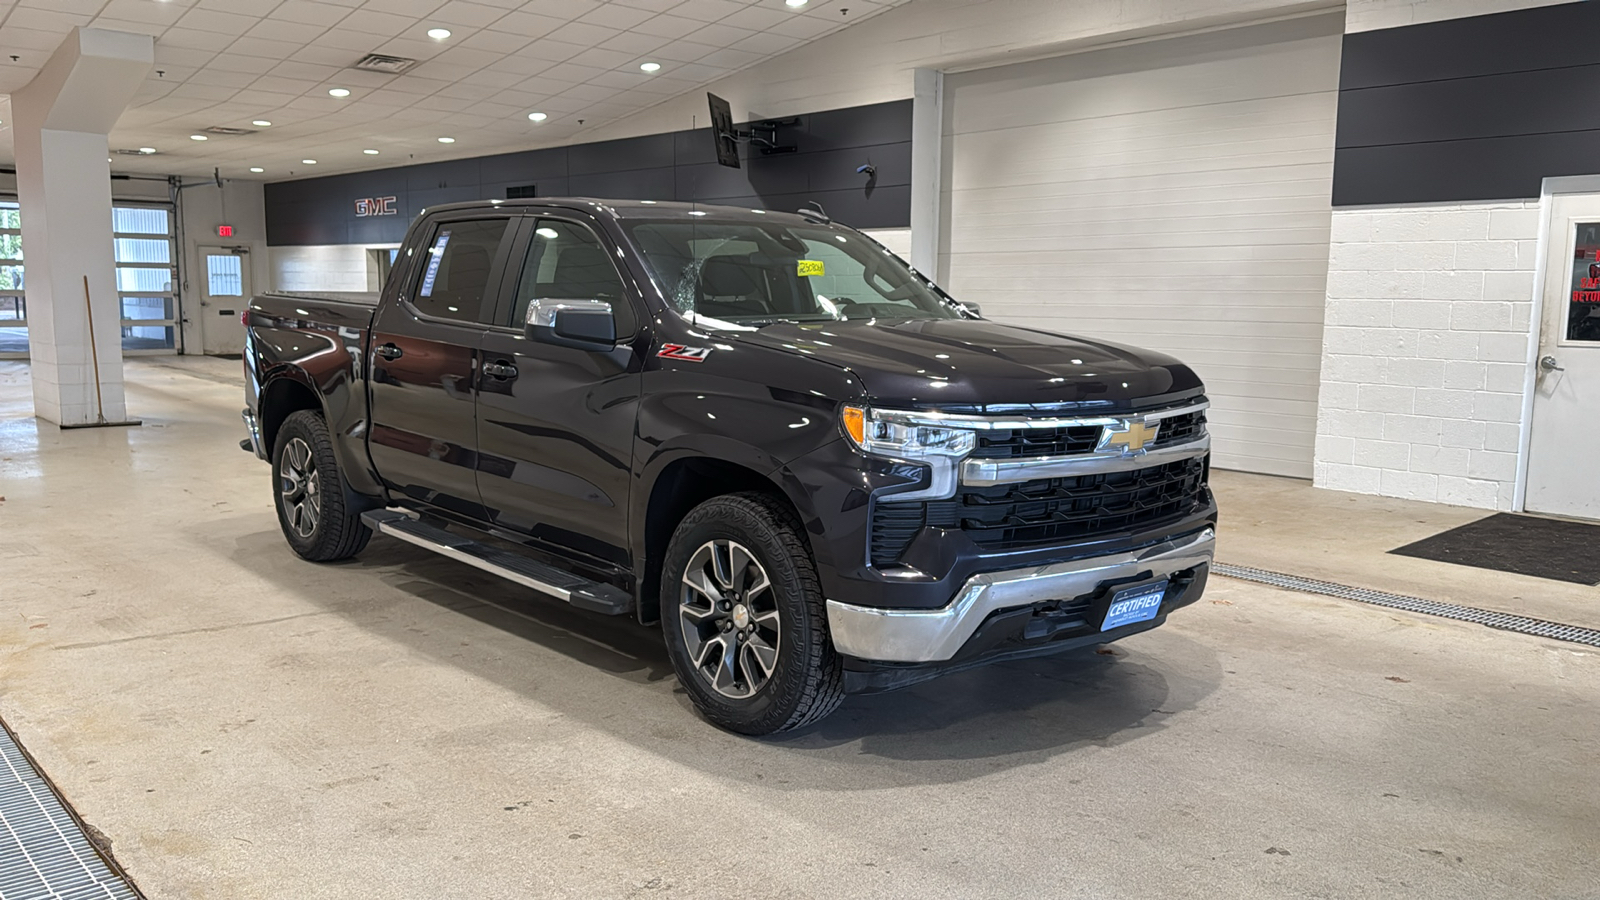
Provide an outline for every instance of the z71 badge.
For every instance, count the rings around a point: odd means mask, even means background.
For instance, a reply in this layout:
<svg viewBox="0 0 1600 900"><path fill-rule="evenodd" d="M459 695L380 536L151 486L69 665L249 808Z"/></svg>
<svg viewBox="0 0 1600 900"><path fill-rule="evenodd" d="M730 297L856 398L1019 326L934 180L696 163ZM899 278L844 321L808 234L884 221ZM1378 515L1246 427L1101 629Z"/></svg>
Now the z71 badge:
<svg viewBox="0 0 1600 900"><path fill-rule="evenodd" d="M685 345L673 343L665 343L657 353L658 357L699 363L704 362L711 352L711 348L697 347L690 347Z"/></svg>

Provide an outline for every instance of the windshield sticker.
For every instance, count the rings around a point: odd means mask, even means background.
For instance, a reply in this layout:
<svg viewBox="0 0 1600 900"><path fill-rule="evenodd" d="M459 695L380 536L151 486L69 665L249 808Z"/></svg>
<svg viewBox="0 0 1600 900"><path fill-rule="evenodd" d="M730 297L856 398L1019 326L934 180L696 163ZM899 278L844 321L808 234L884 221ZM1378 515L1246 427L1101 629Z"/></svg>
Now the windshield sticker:
<svg viewBox="0 0 1600 900"><path fill-rule="evenodd" d="M825 265L823 261L802 259L798 261L798 275L802 277L825 276Z"/></svg>
<svg viewBox="0 0 1600 900"><path fill-rule="evenodd" d="M440 232L434 245L430 250L431 257L428 264L420 291L420 297L430 297L432 293L441 260L451 234L450 230L446 229Z"/></svg>
<svg viewBox="0 0 1600 900"><path fill-rule="evenodd" d="M664 343L657 354L658 357L698 363L704 362L711 352L711 348L697 347L690 347L685 345L673 343Z"/></svg>

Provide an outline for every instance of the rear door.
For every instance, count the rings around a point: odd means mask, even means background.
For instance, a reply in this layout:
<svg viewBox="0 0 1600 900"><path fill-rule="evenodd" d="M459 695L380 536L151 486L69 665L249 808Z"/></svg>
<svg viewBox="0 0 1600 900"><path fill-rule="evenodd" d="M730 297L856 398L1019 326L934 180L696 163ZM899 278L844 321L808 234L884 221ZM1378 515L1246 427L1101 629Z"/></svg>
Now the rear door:
<svg viewBox="0 0 1600 900"><path fill-rule="evenodd" d="M615 251L581 215L531 218L508 273L506 298L483 344L483 362L490 370L481 377L478 398L478 482L490 520L499 526L614 565L627 565L627 515L632 441L642 375L630 345L639 325L637 300L616 266ZM528 341L523 327L530 301L534 299L600 299L613 304L620 349L601 353Z"/></svg>
<svg viewBox="0 0 1600 900"><path fill-rule="evenodd" d="M476 400L480 343L497 306L506 261L520 218L510 215L461 214L424 224L421 257L408 267L396 299L385 298L374 323L369 351L371 432L369 443L373 464L395 501L417 509L438 511L480 521L486 518L476 482Z"/></svg>

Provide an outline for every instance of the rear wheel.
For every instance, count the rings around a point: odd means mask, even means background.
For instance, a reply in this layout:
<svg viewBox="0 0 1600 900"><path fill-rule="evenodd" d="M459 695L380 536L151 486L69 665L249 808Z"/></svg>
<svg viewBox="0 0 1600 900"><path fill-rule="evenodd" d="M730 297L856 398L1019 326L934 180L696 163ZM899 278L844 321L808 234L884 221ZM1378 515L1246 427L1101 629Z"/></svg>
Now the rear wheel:
<svg viewBox="0 0 1600 900"><path fill-rule="evenodd" d="M752 493L715 497L692 510L678 526L668 546L661 585L662 626L674 670L697 707L712 722L741 734L762 735L803 727L831 713L843 699L842 666L827 632L825 606L814 566L794 515L774 497Z"/></svg>
<svg viewBox="0 0 1600 900"><path fill-rule="evenodd" d="M307 560L323 562L348 558L360 552L370 539L371 533L359 520L359 503L339 472L328 430L320 414L302 409L289 415L278 429L272 459L277 513L284 536L294 551Z"/></svg>

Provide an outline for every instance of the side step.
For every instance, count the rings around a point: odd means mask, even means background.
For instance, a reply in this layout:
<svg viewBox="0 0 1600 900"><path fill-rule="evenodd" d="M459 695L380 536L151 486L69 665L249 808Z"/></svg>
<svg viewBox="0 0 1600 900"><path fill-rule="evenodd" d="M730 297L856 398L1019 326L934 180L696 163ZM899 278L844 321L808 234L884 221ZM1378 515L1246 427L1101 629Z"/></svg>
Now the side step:
<svg viewBox="0 0 1600 900"><path fill-rule="evenodd" d="M404 512L390 509L369 511L362 514L363 523L376 533L390 536L475 567L569 603L576 608L608 615L624 615L632 610L632 597L616 586L592 581L581 576L455 534L418 520Z"/></svg>

